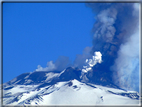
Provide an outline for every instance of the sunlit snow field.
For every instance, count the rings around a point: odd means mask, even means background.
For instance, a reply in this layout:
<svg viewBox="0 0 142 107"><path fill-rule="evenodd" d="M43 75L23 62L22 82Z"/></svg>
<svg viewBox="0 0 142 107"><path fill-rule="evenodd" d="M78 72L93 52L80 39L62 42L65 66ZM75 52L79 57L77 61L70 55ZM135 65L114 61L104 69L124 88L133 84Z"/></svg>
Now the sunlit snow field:
<svg viewBox="0 0 142 107"><path fill-rule="evenodd" d="M27 100L27 102L31 100L30 104L33 105L74 105L122 105L127 104L127 105L131 104L135 104L139 105L139 100L132 99L128 97L117 95L110 93L109 91L116 93L130 93L125 91L117 89L104 87L104 86L95 85L89 84L92 86L89 86L76 80L71 80L73 81L70 81L72 85L70 87L69 82L60 82L52 86L47 86L38 90L35 88L39 85L18 85L13 88L9 90L4 90L2 94L6 96L10 95L12 96L8 98L4 97L3 100L3 104L5 104L9 102L17 95L19 100L16 102L11 103L10 105L24 104ZM33 99L31 99L37 96L38 94L40 97ZM22 93L24 94L19 94ZM26 105L28 105L27 103ZM97 88L94 88L95 87Z"/></svg>

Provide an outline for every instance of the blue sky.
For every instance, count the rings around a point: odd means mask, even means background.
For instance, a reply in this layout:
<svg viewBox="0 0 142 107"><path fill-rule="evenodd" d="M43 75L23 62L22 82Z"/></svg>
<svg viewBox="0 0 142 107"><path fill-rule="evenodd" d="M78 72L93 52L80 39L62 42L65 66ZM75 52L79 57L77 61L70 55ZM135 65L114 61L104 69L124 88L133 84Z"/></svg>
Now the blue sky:
<svg viewBox="0 0 142 107"><path fill-rule="evenodd" d="M82 54L83 49L87 46L92 46L92 36L91 30L95 21L94 16L91 9L85 6L85 3L3 3L3 82L5 83L19 75L23 73L34 71L37 67L39 65L46 67L47 62L51 60L56 61L59 56L65 56L69 57L72 62L76 59L76 54Z"/></svg>

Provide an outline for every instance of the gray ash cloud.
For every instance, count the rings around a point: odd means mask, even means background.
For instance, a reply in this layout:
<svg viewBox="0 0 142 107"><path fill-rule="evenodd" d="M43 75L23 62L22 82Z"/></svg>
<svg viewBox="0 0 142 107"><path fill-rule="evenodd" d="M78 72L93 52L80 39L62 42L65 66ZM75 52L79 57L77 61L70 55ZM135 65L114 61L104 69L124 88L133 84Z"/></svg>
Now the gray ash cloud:
<svg viewBox="0 0 142 107"><path fill-rule="evenodd" d="M103 63L99 66L95 66L99 68L95 68L98 69L102 66L105 73L106 71L109 77L112 81L114 80L116 84L126 89L134 90L138 91L139 86L138 82L139 80L139 4L137 3L87 3L86 5L91 8L94 13L96 21L92 30L94 34L93 37L93 47L91 51L92 55L95 51L99 51L102 53L102 57ZM131 52L131 55L127 54Z"/></svg>

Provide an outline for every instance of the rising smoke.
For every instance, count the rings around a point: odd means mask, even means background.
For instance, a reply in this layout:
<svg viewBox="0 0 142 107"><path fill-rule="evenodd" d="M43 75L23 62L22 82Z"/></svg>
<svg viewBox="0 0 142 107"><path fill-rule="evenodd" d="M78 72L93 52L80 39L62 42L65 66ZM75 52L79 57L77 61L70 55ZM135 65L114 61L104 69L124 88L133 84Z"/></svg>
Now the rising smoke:
<svg viewBox="0 0 142 107"><path fill-rule="evenodd" d="M102 54L99 52L94 52L94 54L91 59L86 59L85 63L86 61L85 65L84 63L85 67L84 65L82 70L83 72L87 72L91 70L93 66L95 66L97 63L101 63L102 61Z"/></svg>
<svg viewBox="0 0 142 107"><path fill-rule="evenodd" d="M92 47L85 47L82 54L78 54L77 53L76 58L73 65L75 67L81 68L82 70L83 66L84 65L86 64L86 59L91 59L92 58L92 54L90 52L92 49Z"/></svg>
<svg viewBox="0 0 142 107"><path fill-rule="evenodd" d="M93 28L94 35L93 38L93 43L92 54L96 51L100 51L102 54L102 59L103 61L101 65L107 73L111 75L111 77L115 82L118 85L123 88L130 90L134 90L139 91L139 4L137 3L88 3L87 6L92 8L92 10L95 14L96 21Z"/></svg>
<svg viewBox="0 0 142 107"><path fill-rule="evenodd" d="M95 52L99 52L101 56L101 62L98 61L97 63L102 63L98 66L103 69L104 74L108 74L109 78L114 81L116 85L118 85L123 88L128 90L132 90L139 91L139 4L137 3L87 3L86 6L91 8L95 16L96 21L92 30L93 34L94 32L93 39L93 46L91 47L87 47L83 50L83 54L81 55L78 54L73 64L71 64L71 62L68 57L64 57L64 56L58 58L56 62L51 61L47 63L47 67L43 69L40 65L36 71L62 70L69 66L79 67L80 68L87 72L88 69L90 69L90 66L85 65L87 60L87 65L92 59L92 62L95 66L94 62L97 60L93 60L92 56L93 56ZM85 59L90 59L90 61L89 60Z"/></svg>
<svg viewBox="0 0 142 107"><path fill-rule="evenodd" d="M56 70L61 71L66 68L70 66L72 66L71 61L70 62L69 57L63 56L59 56L57 60L55 62L51 61L47 62L47 67L41 67L41 65L38 65L36 71L51 71Z"/></svg>

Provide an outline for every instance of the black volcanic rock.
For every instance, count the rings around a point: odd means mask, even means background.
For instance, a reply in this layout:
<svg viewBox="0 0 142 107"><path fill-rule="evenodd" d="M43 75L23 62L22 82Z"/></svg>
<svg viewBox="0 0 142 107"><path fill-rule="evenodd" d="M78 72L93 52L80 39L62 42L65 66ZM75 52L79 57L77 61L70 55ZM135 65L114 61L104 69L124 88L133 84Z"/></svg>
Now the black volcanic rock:
<svg viewBox="0 0 142 107"><path fill-rule="evenodd" d="M106 68L106 71L103 67L99 66L102 64L97 64L91 69L93 70L88 71L88 74L87 72L86 76L88 80L87 82L92 83L98 85L106 86L115 88L122 89L113 83L111 78L110 77L109 70L108 72Z"/></svg>
<svg viewBox="0 0 142 107"><path fill-rule="evenodd" d="M29 75L31 73L24 73L20 75L12 80L6 83L9 85L14 84L19 84L23 82L25 81L23 81L25 77ZM14 79L15 79L15 80L14 81Z"/></svg>
<svg viewBox="0 0 142 107"><path fill-rule="evenodd" d="M59 79L62 81L67 81L71 80L76 79L80 81L81 70L78 70L71 67L69 67L60 75Z"/></svg>
<svg viewBox="0 0 142 107"><path fill-rule="evenodd" d="M15 84L18 85L32 85L41 84L38 86L38 90L39 89L48 85L53 85L57 83L58 82L74 80L75 79L81 82L97 84L98 85L107 86L115 88L119 88L120 89L119 87L114 84L111 80L108 75L110 74L106 72L104 68L101 68L100 64L96 64L92 69L93 70L91 70L86 73L82 75L82 71L80 69L71 67L66 68L65 70L61 72L62 71L37 71L30 73L25 73L20 75L14 79L10 81L5 84L4 86L5 91L8 88L13 88L11 87L5 87L7 83L7 85L13 85ZM56 73L58 73L58 75L54 77L54 76L48 77L51 79L47 81L48 76L45 74L49 74L47 73L52 73L54 75Z"/></svg>
<svg viewBox="0 0 142 107"><path fill-rule="evenodd" d="M50 72L55 73L59 73L62 71L34 71L36 72L28 73L24 73L20 75L12 80L6 83L9 85L14 84L24 85L22 84L27 85L35 84L44 83L47 77L46 74L48 73L52 73ZM31 82L26 82L29 81Z"/></svg>
<svg viewBox="0 0 142 107"><path fill-rule="evenodd" d="M72 86L73 84L71 80L68 84L68 86Z"/></svg>

